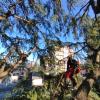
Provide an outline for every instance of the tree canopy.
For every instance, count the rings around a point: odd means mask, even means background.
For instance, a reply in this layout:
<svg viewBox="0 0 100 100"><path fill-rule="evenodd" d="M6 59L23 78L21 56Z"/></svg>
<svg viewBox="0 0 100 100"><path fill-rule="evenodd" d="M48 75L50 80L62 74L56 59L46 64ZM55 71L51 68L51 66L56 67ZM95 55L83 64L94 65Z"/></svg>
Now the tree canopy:
<svg viewBox="0 0 100 100"><path fill-rule="evenodd" d="M84 54L87 53L89 59L92 61L93 67L96 63L100 68L100 60L97 59L100 51L100 28L99 30L100 24L100 17L99 19L98 15L100 12L100 0L70 0L3 0L1 1L0 2L0 47L4 48L4 53L3 51L0 55L0 80L2 80L11 72L15 69L21 64L26 61L29 55L35 52L37 52L38 56L46 54L52 54L53 50L51 47L55 45L60 45L64 43L67 45L71 46L75 50L75 54L79 56L79 53L82 60L82 56L85 60ZM57 43L52 43L49 41L57 41ZM96 73L96 79L99 74ZM89 56L88 52L92 52ZM86 53L81 53L84 51ZM100 70L95 70L98 71ZM93 80L92 83L94 82Z"/></svg>
<svg viewBox="0 0 100 100"><path fill-rule="evenodd" d="M94 24L97 19L90 16L94 15L92 14L96 15L97 13L90 14L90 11L94 11L93 7L94 1L92 0L87 1L81 0L83 1L77 0L45 0L47 1L39 0L3 0L5 1L0 1L0 34L1 44L6 50L0 55L6 55L5 57L3 56L1 57L4 61L9 62L9 59L11 59L13 63L11 66L17 66L16 64L20 63L26 59L32 52L37 51L39 55L40 51L48 49L48 45L49 46L53 44L50 44L49 40L56 40L61 42L61 44L63 39L65 43L66 42L67 42L71 45L69 46L74 46L76 49L81 48L79 51L84 50L86 46L90 47L90 48L94 45L89 44L88 46L87 42L88 41L92 40L87 38L87 34L91 34L95 35L99 34L98 25ZM70 38L70 33L75 39L75 41L68 41L68 38ZM82 35L83 39L81 42L80 36ZM100 49L99 45L97 46L98 50ZM14 55L16 56L16 60L14 59ZM99 3L97 3L98 7Z"/></svg>

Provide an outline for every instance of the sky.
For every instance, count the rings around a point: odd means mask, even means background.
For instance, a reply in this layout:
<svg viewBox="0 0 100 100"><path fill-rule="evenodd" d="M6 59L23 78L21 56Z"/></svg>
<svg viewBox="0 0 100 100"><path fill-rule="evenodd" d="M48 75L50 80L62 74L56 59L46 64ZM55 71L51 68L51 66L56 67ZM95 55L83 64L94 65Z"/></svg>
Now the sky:
<svg viewBox="0 0 100 100"><path fill-rule="evenodd" d="M0 44L0 53L4 52L5 50L2 46L1 42Z"/></svg>
<svg viewBox="0 0 100 100"><path fill-rule="evenodd" d="M61 3L64 11L67 12L67 5L66 0L60 0L63 2ZM68 39L67 37L67 41L72 42L76 42L78 41L74 39L72 34L69 34ZM36 55L31 54L28 58L29 60L33 61L35 57L35 61L36 59ZM2 46L0 42L0 53L4 52L5 50ZM92 12L91 7L89 12L91 13L89 13L91 17L94 17L93 10ZM61 40L65 42L66 40L66 38L61 37ZM79 11L79 8L77 7L76 6L75 13ZM83 41L85 39L82 37L80 37L79 41ZM49 1L47 0L41 0L44 2ZM17 33L17 31L14 32ZM85 1L87 0L83 0ZM88 3L88 0L87 1Z"/></svg>

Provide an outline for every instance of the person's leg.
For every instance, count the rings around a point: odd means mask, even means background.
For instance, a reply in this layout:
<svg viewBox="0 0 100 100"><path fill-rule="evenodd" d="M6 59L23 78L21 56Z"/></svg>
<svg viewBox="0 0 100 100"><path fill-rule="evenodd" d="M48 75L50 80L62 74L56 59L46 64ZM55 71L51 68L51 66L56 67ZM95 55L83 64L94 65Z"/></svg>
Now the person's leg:
<svg viewBox="0 0 100 100"><path fill-rule="evenodd" d="M65 83L67 87L70 87L72 83L71 82L71 77L70 79L71 75L70 71L67 71L66 74L66 81L65 79L66 82Z"/></svg>
<svg viewBox="0 0 100 100"><path fill-rule="evenodd" d="M72 77L71 80L74 88L77 84L76 81L73 77Z"/></svg>

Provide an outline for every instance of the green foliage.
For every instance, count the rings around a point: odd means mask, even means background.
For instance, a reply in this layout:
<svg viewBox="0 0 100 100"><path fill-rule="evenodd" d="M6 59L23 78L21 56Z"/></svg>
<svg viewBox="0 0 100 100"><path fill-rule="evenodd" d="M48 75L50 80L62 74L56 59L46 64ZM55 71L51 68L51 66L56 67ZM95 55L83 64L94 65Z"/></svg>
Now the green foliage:
<svg viewBox="0 0 100 100"><path fill-rule="evenodd" d="M99 16L97 21L96 21L92 18L88 18L86 17L83 22L82 24L84 25L82 25L84 34L86 37L87 43L95 48L100 45L100 38L99 29L100 25L99 22L100 24L99 18Z"/></svg>
<svg viewBox="0 0 100 100"><path fill-rule="evenodd" d="M72 42L74 41L70 41L70 45L74 47L77 51L78 47L83 49L84 45L88 47L91 46L95 49L96 48L100 46L100 42L97 38L97 35L100 35L100 29L99 31L100 25L100 21L96 22L95 21L94 19L88 16L88 12L87 11L89 7L86 4L83 8L78 8L77 9L76 4L84 0L68 0L64 3L66 3L66 7L63 7L63 3L62 2L64 0L13 0L4 0L4 2L0 0L0 16L4 17L3 21L0 18L0 41L7 51L5 54L7 54L7 53L12 46L16 47L16 49L13 56L10 55L9 60L10 61L17 63L20 58L20 51L21 51L26 54L31 49L35 47L36 47L36 51L39 58L41 54L42 56L46 55L46 54L50 56L50 64L53 69L54 67L54 58L55 60L54 53L54 46L57 45L61 46L61 39L63 38L65 42L69 43L70 33L71 35L74 33L73 37L76 37L75 43ZM62 93L62 85L58 86L59 81L58 77L57 79L52 79L49 81L45 81L45 86L40 88L36 87L32 87L28 86L29 84L27 80L22 81L13 91L16 95L18 100L22 99L24 100L29 99L34 100L38 99L45 100L49 100L51 94L55 94L59 95L59 93ZM84 43L82 39L82 42L78 41L78 40L82 34L85 42ZM77 11L79 9L78 13L77 14L74 8L76 7ZM58 42L51 42L51 40L56 41ZM87 46L86 43L87 43L89 45ZM88 65L91 66L91 65L92 64ZM85 1L87 4L86 0ZM65 93L64 96L66 95Z"/></svg>
<svg viewBox="0 0 100 100"><path fill-rule="evenodd" d="M37 100L37 95L36 91L32 92L33 91L29 91L28 95L27 93L27 98L30 100Z"/></svg>
<svg viewBox="0 0 100 100"><path fill-rule="evenodd" d="M49 97L49 94L48 94L49 92L47 91L47 89L44 88L44 87L32 87L30 88L30 86L27 85L26 83L27 83L25 80L24 83L23 82L13 90L13 93L15 94L15 97L13 97L14 98L14 100L16 100L17 97L20 100L20 99L25 99L25 100L37 100L41 98L41 100L44 100L44 99L49 100L50 97ZM25 86L23 87L23 86ZM25 84L26 84L26 85Z"/></svg>
<svg viewBox="0 0 100 100"><path fill-rule="evenodd" d="M98 94L92 91L90 91L89 96L89 100L100 100L100 96L96 95Z"/></svg>

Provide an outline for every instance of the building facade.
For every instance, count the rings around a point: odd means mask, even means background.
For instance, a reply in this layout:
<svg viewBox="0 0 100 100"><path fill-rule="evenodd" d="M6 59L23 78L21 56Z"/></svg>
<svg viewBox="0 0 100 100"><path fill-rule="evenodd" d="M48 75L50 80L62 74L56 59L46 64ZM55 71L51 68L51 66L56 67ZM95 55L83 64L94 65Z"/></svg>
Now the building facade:
<svg viewBox="0 0 100 100"><path fill-rule="evenodd" d="M45 66L46 71L47 70L49 70L53 69L54 71L55 72L60 73L61 72L65 72L67 69L67 63L68 57L69 55L73 55L74 53L74 51L67 46L64 46L60 47L62 46L58 47L60 46L55 46L54 49L54 56L53 54L54 58L52 60L50 56L42 56L42 59L40 59L40 66Z"/></svg>

